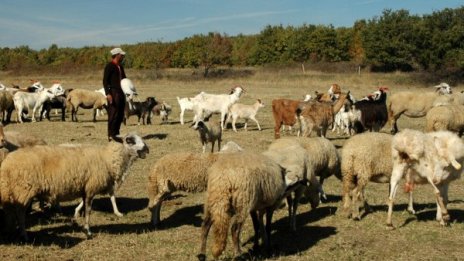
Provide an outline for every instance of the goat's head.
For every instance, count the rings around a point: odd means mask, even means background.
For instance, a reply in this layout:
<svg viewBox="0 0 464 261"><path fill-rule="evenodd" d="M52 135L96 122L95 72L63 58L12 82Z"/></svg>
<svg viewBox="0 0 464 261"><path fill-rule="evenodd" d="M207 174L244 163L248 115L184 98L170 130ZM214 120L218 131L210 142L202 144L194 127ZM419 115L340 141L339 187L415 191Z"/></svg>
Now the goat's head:
<svg viewBox="0 0 464 261"><path fill-rule="evenodd" d="M146 99L146 103L148 107L148 108L152 108L158 104L158 103L155 98L156 97L147 97Z"/></svg>
<svg viewBox="0 0 464 261"><path fill-rule="evenodd" d="M265 106L261 99L257 99L257 102L256 103L258 104L258 108L262 108L265 107Z"/></svg>
<svg viewBox="0 0 464 261"><path fill-rule="evenodd" d="M132 133L130 133L123 138L123 143L124 147L128 148L133 156L137 156L140 158L144 159L149 152L149 148L148 147L141 137L136 134Z"/></svg>
<svg viewBox="0 0 464 261"><path fill-rule="evenodd" d="M32 82L31 86L28 87L29 90L33 92L36 92L44 90L44 86L42 85L40 81L32 80L30 81Z"/></svg>
<svg viewBox="0 0 464 261"><path fill-rule="evenodd" d="M439 94L450 94L452 93L452 89L451 86L450 86L446 83L440 83L439 85L435 86L436 90Z"/></svg>
<svg viewBox="0 0 464 261"><path fill-rule="evenodd" d="M341 92L341 87L337 84L332 84L329 89L328 91L329 95L333 96L332 95L340 94Z"/></svg>
<svg viewBox="0 0 464 261"><path fill-rule="evenodd" d="M239 98L241 95L241 94L246 92L244 88L240 86L237 86L231 89L229 94L231 95L234 94L238 96Z"/></svg>

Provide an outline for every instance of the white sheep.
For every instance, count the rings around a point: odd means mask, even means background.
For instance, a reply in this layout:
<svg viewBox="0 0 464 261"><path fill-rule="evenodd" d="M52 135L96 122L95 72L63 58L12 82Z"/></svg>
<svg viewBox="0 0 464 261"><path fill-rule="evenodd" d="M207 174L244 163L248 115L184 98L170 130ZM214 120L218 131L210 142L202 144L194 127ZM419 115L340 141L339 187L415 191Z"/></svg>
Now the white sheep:
<svg viewBox="0 0 464 261"><path fill-rule="evenodd" d="M215 162L222 153L229 153L240 152L244 150L238 144L229 141L221 150L219 153L210 153L206 154L186 152L174 153L168 154L156 161L152 168L148 177L148 186L147 184L149 202L147 207L151 212L151 224L156 228L160 223L160 212L163 201L176 191L182 191L192 193L202 192L206 190L207 184L207 171L211 165Z"/></svg>
<svg viewBox="0 0 464 261"><path fill-rule="evenodd" d="M298 143L293 142L295 139L277 139L271 144L269 149L262 154L270 158L281 166L286 169L285 178L287 187L295 186L298 182L304 184L309 183L309 186L300 186L293 188L294 192L289 194L287 197L290 228L294 231L296 231L296 215L299 202L304 193L307 195L313 209L317 207L320 201L319 192L320 185L314 172L310 168L312 167L309 161L308 151Z"/></svg>
<svg viewBox="0 0 464 261"><path fill-rule="evenodd" d="M231 228L235 256L238 257L241 253L240 233L247 216L251 214L255 230L254 248L258 246L260 232L265 248L270 249L270 240L272 212L285 196L286 185L284 178L285 170L271 159L263 155L243 152L239 153L227 154L217 160L210 168L208 172L208 180L207 197L204 208L204 219L202 224L201 243L200 253L197 257L201 260L206 260L206 242L210 228L213 227L214 241L212 247L212 254L216 260L226 247L228 230ZM268 226L264 227L263 216L266 212Z"/></svg>
<svg viewBox="0 0 464 261"><path fill-rule="evenodd" d="M123 143L110 142L105 146L88 145L76 146L58 146L46 145L20 149L9 154L2 164L0 170L0 184L1 200L4 208L11 218L15 212L20 229L21 237L27 240L25 225L26 208L35 196L50 202L57 202L82 198L85 203L85 222L84 229L87 236L92 237L89 224L91 202L96 195L101 193L114 192L115 185L120 183L127 176L129 168L137 157L145 158L148 148L139 135L130 134L123 137Z"/></svg>
<svg viewBox="0 0 464 261"><path fill-rule="evenodd" d="M102 96L101 93L89 90L83 89L74 89L68 94L67 99L68 103L72 106L71 117L72 115L72 121L78 121L77 116L77 112L79 107L86 109L93 109L93 121L96 122L96 110L104 108L108 104L106 96Z"/></svg>
<svg viewBox="0 0 464 261"><path fill-rule="evenodd" d="M205 115L209 115L213 113L220 113L221 127L222 131L224 129L224 125L225 117L231 105L237 102L244 90L241 86L235 86L231 91L229 95L225 94L210 94L202 92L195 97L193 107L195 114L194 120L197 124L200 120L203 120Z"/></svg>
<svg viewBox="0 0 464 261"><path fill-rule="evenodd" d="M309 167L307 171L311 172L307 174L308 177L319 176L319 187L320 197L326 201L327 197L322 187L324 180L333 175L334 175L339 179L341 179L340 166L340 158L336 148L330 141L321 137L305 138L307 137L285 137L282 142L276 141L269 146L268 150L273 150L281 147L293 145L298 145L303 147L307 151Z"/></svg>
<svg viewBox="0 0 464 261"><path fill-rule="evenodd" d="M392 170L392 161L391 150L392 136L384 133L370 132L356 135L346 141L341 152L341 169L343 184L342 192L343 202L342 213L346 216L355 219L360 219L359 206L359 201L362 201L364 209L367 213L370 209L364 194L365 188L369 182L384 183L388 183L390 179ZM414 214L411 198L407 209Z"/></svg>
<svg viewBox="0 0 464 261"><path fill-rule="evenodd" d="M464 105L457 105L453 104L449 105L434 107L429 110L426 116L426 127L425 129L427 132L443 130L447 130L455 132L460 136L462 136L464 129Z"/></svg>
<svg viewBox="0 0 464 261"><path fill-rule="evenodd" d="M214 151L214 147L216 140L218 143L218 152L221 148L222 134L222 130L220 125L216 122L207 122L199 121L196 123L192 124L192 128L198 131L199 132L200 140L202 144L202 149L205 154L207 142L212 144L211 151L212 152Z"/></svg>
<svg viewBox="0 0 464 261"><path fill-rule="evenodd" d="M442 83L439 85L435 86L437 92L419 92L405 91L394 93L392 94L387 102L388 112L388 116L391 128L391 133L394 134L398 132L397 121L402 114L414 118L426 116L427 113L432 107L452 103L452 97L446 94L452 93L451 87L447 83Z"/></svg>
<svg viewBox="0 0 464 261"><path fill-rule="evenodd" d="M229 107L228 117L226 121L226 125L232 118L232 126L234 131L237 132L236 127L236 120L239 119L245 119L245 122L244 129L247 130L247 124L249 119L253 120L257 125L259 130L261 131L261 128L258 121L257 121L255 117L259 109L264 107L265 106L260 99L256 99L258 100L252 105L248 105L237 103L236 103Z"/></svg>
<svg viewBox="0 0 464 261"><path fill-rule="evenodd" d="M392 144L393 168L390 181L390 191L388 201L387 227L393 228L392 221L392 216L394 199L400 179L405 175L408 183L428 183L433 187L433 191L436 197L437 208L436 217L437 221L442 225L448 225L449 221L449 214L447 210L448 196L448 188L451 181L458 179L463 171L462 166L464 163L464 142L455 134L448 131L442 131L427 133L426 134L416 130L406 129L393 137Z"/></svg>

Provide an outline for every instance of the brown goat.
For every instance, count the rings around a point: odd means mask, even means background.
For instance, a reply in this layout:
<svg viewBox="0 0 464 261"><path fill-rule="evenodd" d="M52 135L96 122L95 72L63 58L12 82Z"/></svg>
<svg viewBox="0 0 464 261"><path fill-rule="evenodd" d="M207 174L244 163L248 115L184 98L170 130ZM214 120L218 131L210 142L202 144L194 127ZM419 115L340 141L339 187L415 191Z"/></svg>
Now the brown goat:
<svg viewBox="0 0 464 261"><path fill-rule="evenodd" d="M274 99L272 102L272 109L273 115L275 122L275 137L276 139L280 138L280 129L282 125L286 125L293 126L297 122L297 118L301 112L302 106L306 103L299 100L283 99Z"/></svg>
<svg viewBox="0 0 464 261"><path fill-rule="evenodd" d="M339 95L339 98L334 104L330 102L319 102L317 101L309 103L301 112L299 119L300 121L300 126L303 137L310 136L313 129L316 129L318 136L325 137L328 127L333 123L335 114L342 108L349 94L349 93Z"/></svg>

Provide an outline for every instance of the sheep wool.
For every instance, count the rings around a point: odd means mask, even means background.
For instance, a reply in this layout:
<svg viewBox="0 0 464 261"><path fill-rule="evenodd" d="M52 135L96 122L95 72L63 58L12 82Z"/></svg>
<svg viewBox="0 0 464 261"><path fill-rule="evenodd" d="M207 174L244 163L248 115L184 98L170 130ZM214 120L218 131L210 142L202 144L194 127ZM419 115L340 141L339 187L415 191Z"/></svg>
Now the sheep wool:
<svg viewBox="0 0 464 261"><path fill-rule="evenodd" d="M464 129L464 105L446 105L432 108L426 115L426 131L429 132L433 131L446 130L458 133L459 136L462 136Z"/></svg>
<svg viewBox="0 0 464 261"><path fill-rule="evenodd" d="M210 227L213 226L214 242L212 247L212 251L214 258L219 257L225 248L228 230L230 222L232 222L232 230L231 232L234 236L234 247L236 256L240 255L240 244L239 235L246 218L249 214L274 208L279 203L283 196L286 188L284 173L285 170L272 160L263 155L243 152L245 153L238 153L226 154L219 158L210 168L208 172L208 180L207 197L204 210L205 214L204 221L202 225L202 232L201 249L199 258L204 259L206 247L206 240ZM264 227L260 218L260 229ZM262 237L266 242L266 236Z"/></svg>
<svg viewBox="0 0 464 261"><path fill-rule="evenodd" d="M85 227L87 236L91 236L89 225L89 218L91 203L94 196L100 193L105 193L114 190L114 185L123 180L128 173L128 169L137 157L144 158L149 149L141 138L133 133L123 137L124 144L111 142L104 146L85 145L77 146L63 146L43 145L25 148L10 153L1 166L0 171L0 192L3 205L6 209L16 208L22 237L27 238L24 222L26 208L33 198L37 196L50 202L56 202L76 199L82 197L85 203L86 218Z"/></svg>

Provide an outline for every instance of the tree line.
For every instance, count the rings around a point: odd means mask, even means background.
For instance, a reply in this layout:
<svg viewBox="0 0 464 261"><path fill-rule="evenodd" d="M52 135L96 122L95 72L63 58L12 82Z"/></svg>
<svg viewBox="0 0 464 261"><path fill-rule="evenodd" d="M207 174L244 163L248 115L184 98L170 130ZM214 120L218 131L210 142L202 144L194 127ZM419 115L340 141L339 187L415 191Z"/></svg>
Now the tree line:
<svg viewBox="0 0 464 261"><path fill-rule="evenodd" d="M304 70L305 64L348 62L354 65L368 68L373 71L389 72L394 71L414 71L419 70L463 74L464 68L464 6L454 9L448 8L421 16L411 14L406 10L384 10L381 15L367 20L357 20L352 27L340 27L305 24L298 26L268 25L257 34L230 36L212 31L205 35L199 34L174 42L147 42L123 45L122 48L128 52L125 67L137 69L182 68L201 68L205 77L209 74L210 70L218 66L251 66L300 64ZM14 48L0 48L0 70L9 71L44 68L102 68L110 58L109 46L88 46L81 48L61 48L53 43L48 49L34 50L25 45Z"/></svg>

